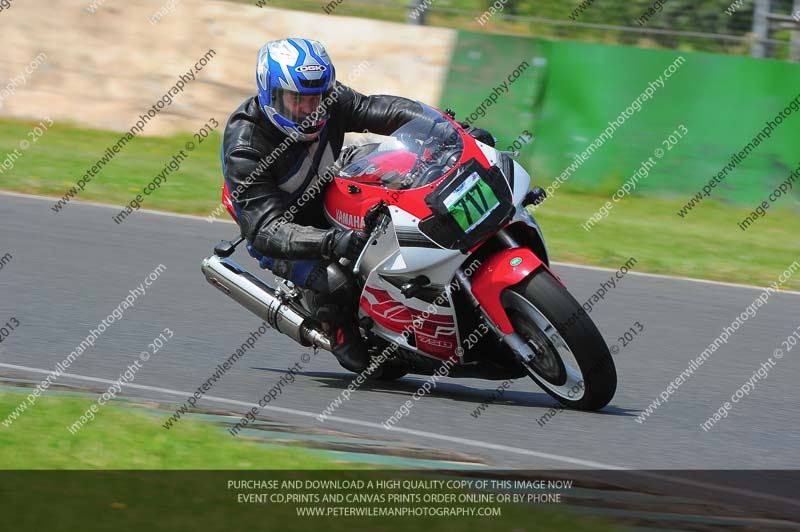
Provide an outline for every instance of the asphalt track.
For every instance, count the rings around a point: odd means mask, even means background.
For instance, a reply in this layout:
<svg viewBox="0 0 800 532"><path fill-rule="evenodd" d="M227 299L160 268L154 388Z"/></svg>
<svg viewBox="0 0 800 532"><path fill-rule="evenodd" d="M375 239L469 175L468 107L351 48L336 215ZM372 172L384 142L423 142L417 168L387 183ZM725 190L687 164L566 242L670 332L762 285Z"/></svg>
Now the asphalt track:
<svg viewBox="0 0 800 532"><path fill-rule="evenodd" d="M785 355L751 394L738 403L728 417L706 433L700 427L800 325L800 294L776 294L750 319L643 424L635 417L760 294L753 288L631 273L617 284L591 314L610 346L638 320L645 330L615 356L620 385L612 404L599 413L562 411L542 427L536 423L554 404L533 382L518 381L477 419L469 414L494 391L497 381L444 379L430 396L415 402L410 414L389 431L380 426L425 380L412 375L392 384L366 385L336 412L337 419L321 423L315 418L350 382L353 375L340 368L330 354L320 351L262 415L302 427L328 427L359 435L472 455L492 467L535 469L599 468L666 469L796 469L800 435L796 427L800 345ZM67 370L73 375L113 381L166 326L176 333L164 349L148 361L125 392L129 396L181 402L215 371L215 367L259 325L259 320L207 284L198 266L217 241L235 234L232 224L140 211L118 226L110 218L119 208L75 202L58 214L50 209L53 199L0 194L0 255L10 253L14 258L0 270L0 323L15 316L22 325L0 344L0 376L43 378L160 263L167 269L142 298ZM252 351L214 385L200 406L246 412L307 351L271 329ZM558 264L555 269L579 301L587 299L613 272ZM62 376L58 382L97 389L105 386L84 378ZM257 264L239 251L233 258L249 269ZM636 249L622 251L635 258Z"/></svg>

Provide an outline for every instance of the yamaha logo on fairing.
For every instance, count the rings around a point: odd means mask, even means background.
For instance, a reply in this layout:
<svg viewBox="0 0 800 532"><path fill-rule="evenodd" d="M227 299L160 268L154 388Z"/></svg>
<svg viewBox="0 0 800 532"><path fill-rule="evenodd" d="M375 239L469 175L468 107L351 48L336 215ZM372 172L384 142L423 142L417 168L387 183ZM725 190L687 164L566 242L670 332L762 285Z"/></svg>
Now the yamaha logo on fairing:
<svg viewBox="0 0 800 532"><path fill-rule="evenodd" d="M310 65L302 65L295 68L295 72L323 72L328 69L323 65L316 65L312 64Z"/></svg>
<svg viewBox="0 0 800 532"><path fill-rule="evenodd" d="M336 208L336 215L335 217L336 221L342 224L351 228L364 229L364 217L355 216L349 213L344 212Z"/></svg>

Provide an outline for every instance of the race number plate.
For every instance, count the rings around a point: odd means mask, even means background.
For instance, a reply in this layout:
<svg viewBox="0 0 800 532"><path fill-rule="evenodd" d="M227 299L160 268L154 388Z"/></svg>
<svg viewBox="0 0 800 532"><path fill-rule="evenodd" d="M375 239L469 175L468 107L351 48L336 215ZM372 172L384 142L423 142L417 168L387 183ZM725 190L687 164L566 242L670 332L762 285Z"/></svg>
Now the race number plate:
<svg viewBox="0 0 800 532"><path fill-rule="evenodd" d="M476 172L475 171L443 200L444 205L454 219L465 233L468 233L482 222L500 203L490 186Z"/></svg>

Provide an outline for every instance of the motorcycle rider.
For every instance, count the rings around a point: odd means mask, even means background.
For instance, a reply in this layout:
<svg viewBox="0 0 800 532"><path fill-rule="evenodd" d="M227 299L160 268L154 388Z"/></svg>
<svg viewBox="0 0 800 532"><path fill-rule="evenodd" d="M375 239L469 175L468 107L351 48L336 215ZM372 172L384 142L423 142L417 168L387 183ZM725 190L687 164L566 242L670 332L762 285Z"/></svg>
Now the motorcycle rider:
<svg viewBox="0 0 800 532"><path fill-rule="evenodd" d="M310 289L318 295L319 318L333 326L333 353L344 368L358 373L367 366L370 359L355 322L357 298L351 281L337 265L338 258L356 259L369 237L363 231L332 228L324 216L323 201L325 189L332 179L334 163L342 150L345 131L389 134L421 113L420 105L409 99L386 95L366 96L336 81L335 69L323 45L314 39L287 38L267 42L258 53L256 77L258 94L245 100L230 116L224 132L221 157L224 176L248 251L263 267L301 287Z"/></svg>

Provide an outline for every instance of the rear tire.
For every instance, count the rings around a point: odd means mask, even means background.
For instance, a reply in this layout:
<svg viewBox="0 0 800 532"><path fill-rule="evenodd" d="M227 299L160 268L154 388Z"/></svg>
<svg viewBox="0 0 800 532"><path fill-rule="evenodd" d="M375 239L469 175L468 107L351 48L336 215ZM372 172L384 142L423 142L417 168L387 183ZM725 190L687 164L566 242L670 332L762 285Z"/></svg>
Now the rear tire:
<svg viewBox="0 0 800 532"><path fill-rule="evenodd" d="M502 291L501 300L515 331L538 353L530 364L522 362L530 377L552 397L567 406L582 410L597 410L607 405L616 393L617 377L614 363L604 339L584 309L552 275L548 270L542 268L530 275L526 280Z"/></svg>
<svg viewBox="0 0 800 532"><path fill-rule="evenodd" d="M393 381L401 378L408 374L408 370L403 366L399 364L396 360L389 359L384 361L376 370L367 375L367 379L371 381ZM390 344L383 340L379 340L370 346L370 352L372 361L379 356L381 352L387 348Z"/></svg>
<svg viewBox="0 0 800 532"><path fill-rule="evenodd" d="M380 381L392 381L397 380L407 375L407 371L401 368L393 366L384 366L377 369L369 378L369 380Z"/></svg>

